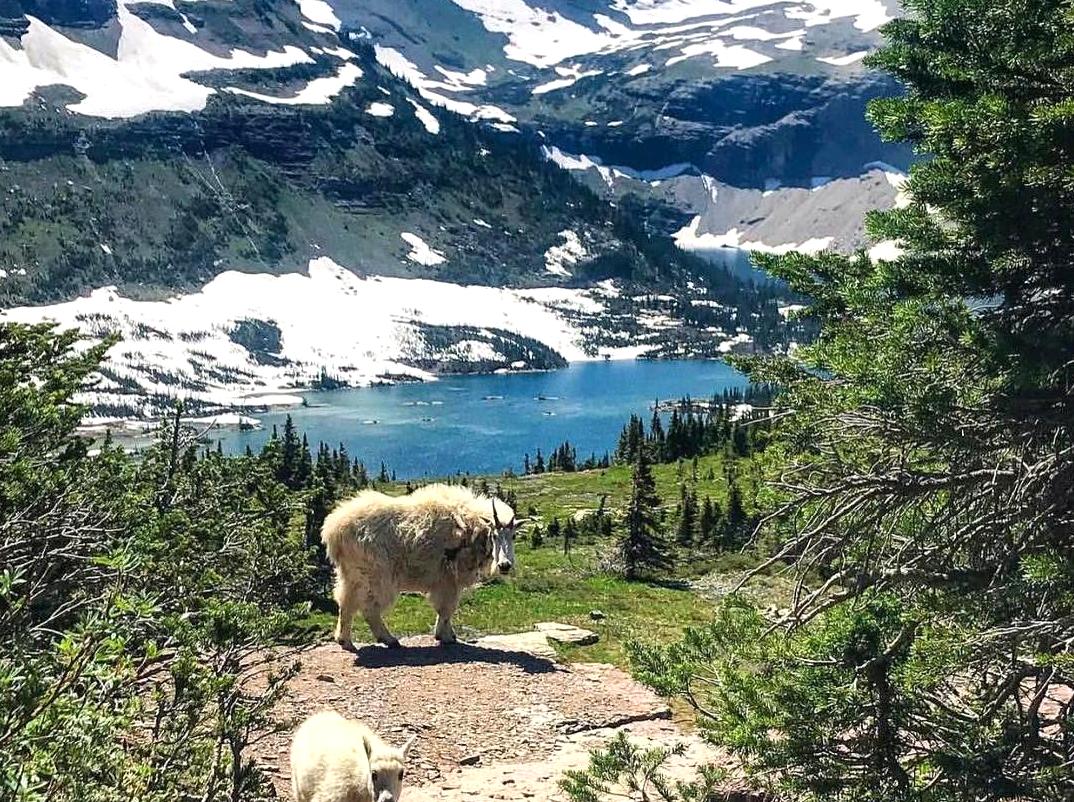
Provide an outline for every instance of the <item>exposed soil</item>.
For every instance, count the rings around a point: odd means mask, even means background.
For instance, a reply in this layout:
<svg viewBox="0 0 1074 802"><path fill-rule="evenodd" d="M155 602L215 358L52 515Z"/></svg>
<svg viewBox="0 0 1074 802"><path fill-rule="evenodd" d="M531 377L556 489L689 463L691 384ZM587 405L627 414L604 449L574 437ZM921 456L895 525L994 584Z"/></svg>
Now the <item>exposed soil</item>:
<svg viewBox="0 0 1074 802"><path fill-rule="evenodd" d="M513 648L509 639L498 638L496 645L462 644L445 647L425 636L404 639L402 649L363 645L354 655L333 644L319 646L302 656L302 670L289 684L290 693L276 711L280 722L293 725L261 742L256 749L257 760L274 778L280 798L290 798L288 752L292 726L324 706L365 721L390 742L400 744L412 733L419 735L410 757L409 778L402 795L405 802L473 799L563 799L556 785L564 770L585 765L589 749L603 744L622 727L646 743L670 746L683 741L690 751L678 764L684 776L688 766L715 759L713 753L696 737L672 724L665 702L615 667L594 663L558 664L551 659Z"/></svg>

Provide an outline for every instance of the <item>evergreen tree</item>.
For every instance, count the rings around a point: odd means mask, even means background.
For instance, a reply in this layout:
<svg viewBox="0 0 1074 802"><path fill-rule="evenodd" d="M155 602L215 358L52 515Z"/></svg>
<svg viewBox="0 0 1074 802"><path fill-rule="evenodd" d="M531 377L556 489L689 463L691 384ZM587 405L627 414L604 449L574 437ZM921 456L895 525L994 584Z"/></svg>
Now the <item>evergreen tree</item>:
<svg viewBox="0 0 1074 802"><path fill-rule="evenodd" d="M367 470L363 462L356 459L352 468L352 474L355 485L357 489L366 489L369 485L369 479Z"/></svg>
<svg viewBox="0 0 1074 802"><path fill-rule="evenodd" d="M190 799L237 800L266 798L272 787L253 766L250 741L270 726L269 717L294 669L286 663L254 691L245 682L253 659L299 632L294 606L312 593L305 551L292 535L293 495L276 477L277 464L256 456L226 457L211 451L204 456L178 406L155 443L132 458L107 440L93 453L75 428L86 409L73 402L110 343L85 350L76 331L58 335L50 326L0 326L0 643L0 797L25 802L137 799L171 802Z"/></svg>
<svg viewBox="0 0 1074 802"><path fill-rule="evenodd" d="M281 442L279 466L277 470L277 478L291 489L298 489L301 485L299 481L301 454L301 444L292 417L288 414L285 420L284 430Z"/></svg>
<svg viewBox="0 0 1074 802"><path fill-rule="evenodd" d="M659 462L665 460L665 435L662 422L659 411L659 401L654 405L654 409L650 424L649 433L647 438L651 448L651 455L654 460Z"/></svg>
<svg viewBox="0 0 1074 802"><path fill-rule="evenodd" d="M313 463L307 436L303 433L296 477L296 485L300 488L305 488L309 487L313 474Z"/></svg>
<svg viewBox="0 0 1074 802"><path fill-rule="evenodd" d="M626 578L634 580L649 572L669 570L673 563L669 547L661 531L658 517L660 499L656 492L654 480L645 447L639 447L633 472L631 495L618 547Z"/></svg>
<svg viewBox="0 0 1074 802"><path fill-rule="evenodd" d="M701 507L698 525L698 538L702 544L713 546L721 546L720 535L722 531L721 510L719 505L713 501L710 497L706 496Z"/></svg>
<svg viewBox="0 0 1074 802"><path fill-rule="evenodd" d="M578 539L578 527L573 517L568 517L562 532L563 536L563 552L565 556L569 554L574 541Z"/></svg>
<svg viewBox="0 0 1074 802"><path fill-rule="evenodd" d="M681 492L680 511L676 535L676 542L682 546L689 546L694 542L697 528L697 498L684 484L680 486Z"/></svg>
<svg viewBox="0 0 1074 802"><path fill-rule="evenodd" d="M624 428L620 436L616 451L616 461L621 463L634 464L637 459L638 453L645 445L645 435L643 423L637 415L631 415L630 420Z"/></svg>
<svg viewBox="0 0 1074 802"><path fill-rule="evenodd" d="M561 523L557 517L553 517L553 518L548 525L547 532L549 538L557 538L561 533Z"/></svg>
<svg viewBox="0 0 1074 802"><path fill-rule="evenodd" d="M885 259L831 253L758 258L768 270L814 300L810 312L821 322L821 338L789 359L752 359L743 364L753 377L781 385L769 484L774 497L766 536L776 543L772 563L796 566L804 582L791 614L776 625L739 598L723 605L711 627L666 650L639 650L638 670L661 690L686 695L715 740L729 747L784 800L939 802L1070 799L1074 781L1074 670L1074 282L1074 6L1067 0L905 0L905 15L886 26L887 48L871 60L906 84L906 94L874 102L870 114L884 137L907 142L926 157L912 168L905 207L869 217L872 238L896 243L902 253Z"/></svg>
<svg viewBox="0 0 1074 802"><path fill-rule="evenodd" d="M747 532L749 519L744 507L742 495L737 479L732 476L729 486L727 509L721 545L725 548L734 548L741 545Z"/></svg>

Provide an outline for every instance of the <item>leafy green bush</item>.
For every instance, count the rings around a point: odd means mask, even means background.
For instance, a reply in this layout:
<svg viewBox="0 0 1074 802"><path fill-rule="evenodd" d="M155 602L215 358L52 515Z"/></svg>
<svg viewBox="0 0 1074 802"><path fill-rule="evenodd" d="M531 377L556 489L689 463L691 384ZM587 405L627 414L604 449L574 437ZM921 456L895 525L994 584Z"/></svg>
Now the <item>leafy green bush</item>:
<svg viewBox="0 0 1074 802"><path fill-rule="evenodd" d="M251 739L271 725L268 715L294 663L285 659L266 664L272 646L288 642L312 589L312 561L294 521L302 506L260 459L200 455L176 422L165 430L158 444L136 460L106 442L97 454L73 433L83 410L69 401L102 356L102 347L79 353L73 334L58 335L48 327L0 326L0 633L0 796L17 800L128 800L245 799L263 793L265 782L245 754Z"/></svg>

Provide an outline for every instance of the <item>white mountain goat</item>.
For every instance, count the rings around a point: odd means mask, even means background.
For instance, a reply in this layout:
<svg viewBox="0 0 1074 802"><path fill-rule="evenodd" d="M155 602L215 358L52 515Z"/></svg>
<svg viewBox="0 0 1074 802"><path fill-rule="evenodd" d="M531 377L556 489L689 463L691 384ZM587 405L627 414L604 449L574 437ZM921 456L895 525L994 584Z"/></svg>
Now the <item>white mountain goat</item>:
<svg viewBox="0 0 1074 802"><path fill-rule="evenodd" d="M332 710L324 710L308 718L296 731L291 745L291 768L292 788L295 802L400 802L406 756L416 737L412 736L401 749L387 744L361 722L347 719Z"/></svg>
<svg viewBox="0 0 1074 802"><path fill-rule="evenodd" d="M351 629L354 614L360 610L376 640L393 648L401 644L387 628L382 618L402 591L424 592L438 615L434 635L442 643L454 643L456 638L451 621L463 589L494 573L509 574L515 560L514 537L518 521L513 510L502 501L476 495L465 487L436 484L423 487L407 496L390 497L376 491L364 491L339 505L326 519L320 535L336 571L335 598L340 608L335 637L345 648L353 649Z"/></svg>

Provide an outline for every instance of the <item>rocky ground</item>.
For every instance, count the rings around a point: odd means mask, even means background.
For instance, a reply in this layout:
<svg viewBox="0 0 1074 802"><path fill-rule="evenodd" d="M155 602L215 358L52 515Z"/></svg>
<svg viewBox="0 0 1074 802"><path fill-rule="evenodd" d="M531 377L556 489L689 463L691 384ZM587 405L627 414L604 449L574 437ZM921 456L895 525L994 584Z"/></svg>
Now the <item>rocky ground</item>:
<svg viewBox="0 0 1074 802"><path fill-rule="evenodd" d="M601 746L622 729L645 745L669 747L683 742L688 752L671 765L670 775L688 778L690 766L719 759L697 736L674 725L665 702L615 667L592 663L558 664L544 634L535 633L495 637L444 648L428 637L406 638L402 650L363 645L355 655L329 643L303 654L301 672L290 682L290 694L275 712L282 723L294 722L325 706L367 722L391 742L400 744L416 733L404 802L492 799L501 800L564 800L557 783L564 771L586 765L590 749ZM280 798L290 799L288 755L290 728L259 743L257 759L274 778Z"/></svg>

